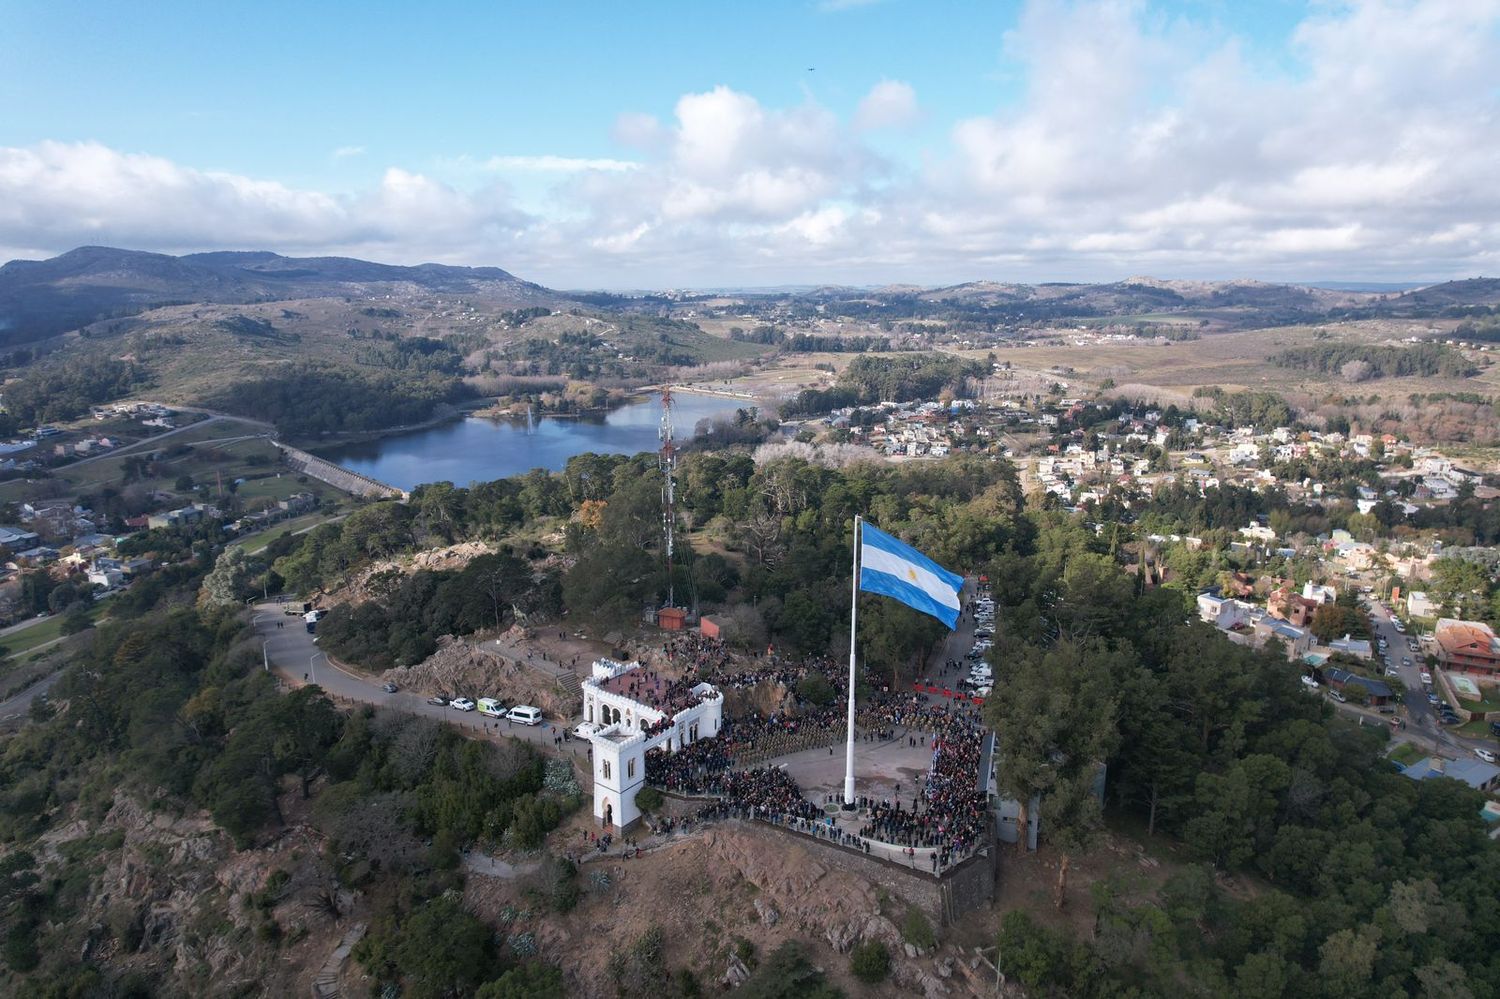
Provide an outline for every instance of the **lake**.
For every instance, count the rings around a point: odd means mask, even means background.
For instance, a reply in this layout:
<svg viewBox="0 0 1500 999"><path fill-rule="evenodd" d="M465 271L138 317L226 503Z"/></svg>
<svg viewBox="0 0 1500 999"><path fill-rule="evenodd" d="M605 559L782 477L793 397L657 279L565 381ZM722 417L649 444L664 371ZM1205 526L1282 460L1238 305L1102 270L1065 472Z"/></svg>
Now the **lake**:
<svg viewBox="0 0 1500 999"><path fill-rule="evenodd" d="M471 417L428 428L316 451L318 456L381 482L407 490L424 483L448 481L460 486L522 474L534 468L560 471L571 456L587 452L632 454L659 449L660 396L653 396L646 400L630 403L599 417L538 417L529 429L525 422ZM677 440L687 440L700 420L730 415L751 403L734 399L677 392L673 397L673 414Z"/></svg>

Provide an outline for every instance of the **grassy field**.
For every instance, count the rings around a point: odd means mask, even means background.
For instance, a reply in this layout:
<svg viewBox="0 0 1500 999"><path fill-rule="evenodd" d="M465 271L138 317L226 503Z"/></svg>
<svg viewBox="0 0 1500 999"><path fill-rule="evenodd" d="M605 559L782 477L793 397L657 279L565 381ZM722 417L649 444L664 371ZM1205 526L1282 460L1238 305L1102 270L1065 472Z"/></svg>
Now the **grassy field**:
<svg viewBox="0 0 1500 999"><path fill-rule="evenodd" d="M246 501L264 497L279 500L304 490L330 501L343 494L315 479L293 475L281 467L279 450L261 435L265 431L257 425L225 417L197 425L160 442L159 448L148 444L134 454L144 457L158 450L165 452L186 446L191 450L166 459L158 473L126 484L123 464L131 455L111 456L54 472L52 478L34 481L16 480L0 484L0 502L17 502L29 499L88 495L105 487L132 488L180 495L184 503L215 498L221 481L226 489L238 478L247 478L238 488L239 495ZM202 491L177 490L177 480L186 475L205 487Z"/></svg>
<svg viewBox="0 0 1500 999"><path fill-rule="evenodd" d="M5 659L13 661L25 656L42 646L62 638L62 625L65 615L57 614L37 624L1 638L0 645L6 650ZM90 610L90 618L97 623L103 612L103 605L96 603Z"/></svg>
<svg viewBox="0 0 1500 999"><path fill-rule="evenodd" d="M1409 742L1405 742L1397 745L1389 754L1390 759L1402 766L1409 766L1428 755L1414 744Z"/></svg>
<svg viewBox="0 0 1500 999"><path fill-rule="evenodd" d="M264 530L244 537L239 543L247 554L257 554L265 549L274 541L287 533L295 534L311 529L319 524L333 520L342 515L335 506L330 506L313 513L279 522Z"/></svg>
<svg viewBox="0 0 1500 999"><path fill-rule="evenodd" d="M1485 738L1490 736L1490 722L1484 718L1465 723L1453 730L1463 736L1471 738Z"/></svg>

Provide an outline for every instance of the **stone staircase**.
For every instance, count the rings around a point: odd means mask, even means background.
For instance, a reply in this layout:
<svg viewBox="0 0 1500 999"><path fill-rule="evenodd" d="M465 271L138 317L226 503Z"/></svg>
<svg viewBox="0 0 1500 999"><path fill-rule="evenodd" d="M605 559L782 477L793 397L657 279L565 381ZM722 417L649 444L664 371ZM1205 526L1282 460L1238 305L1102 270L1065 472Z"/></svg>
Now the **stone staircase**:
<svg viewBox="0 0 1500 999"><path fill-rule="evenodd" d="M556 676L557 686L570 697L580 699L582 698L582 683L578 676L570 670L560 671Z"/></svg>
<svg viewBox="0 0 1500 999"><path fill-rule="evenodd" d="M313 982L311 991L313 999L341 999L341 990L339 984L339 977L352 949L363 936L366 930L366 924L361 923L351 926L320 969Z"/></svg>

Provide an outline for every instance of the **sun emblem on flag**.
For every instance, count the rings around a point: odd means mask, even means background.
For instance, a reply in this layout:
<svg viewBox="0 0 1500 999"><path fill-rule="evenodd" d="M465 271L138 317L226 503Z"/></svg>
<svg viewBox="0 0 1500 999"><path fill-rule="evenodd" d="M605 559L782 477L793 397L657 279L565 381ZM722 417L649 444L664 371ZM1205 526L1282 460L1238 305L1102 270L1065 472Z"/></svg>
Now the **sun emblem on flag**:
<svg viewBox="0 0 1500 999"><path fill-rule="evenodd" d="M913 568L907 568L907 574L911 582L916 583L918 582L918 578L917 574Z"/></svg>

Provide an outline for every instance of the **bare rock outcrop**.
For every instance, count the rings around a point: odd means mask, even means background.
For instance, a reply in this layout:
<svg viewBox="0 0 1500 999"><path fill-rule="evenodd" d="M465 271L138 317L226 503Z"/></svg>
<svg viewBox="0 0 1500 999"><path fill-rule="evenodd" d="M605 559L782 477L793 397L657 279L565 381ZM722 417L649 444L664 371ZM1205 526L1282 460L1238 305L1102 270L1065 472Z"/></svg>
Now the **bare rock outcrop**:
<svg viewBox="0 0 1500 999"><path fill-rule="evenodd" d="M421 663L407 667L398 667L385 671L381 678L424 694L462 695L472 697L495 697L539 707L550 717L571 717L579 711L578 697L561 690L552 676L466 640L445 635L438 642L438 650Z"/></svg>

